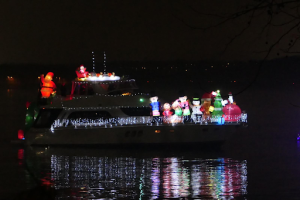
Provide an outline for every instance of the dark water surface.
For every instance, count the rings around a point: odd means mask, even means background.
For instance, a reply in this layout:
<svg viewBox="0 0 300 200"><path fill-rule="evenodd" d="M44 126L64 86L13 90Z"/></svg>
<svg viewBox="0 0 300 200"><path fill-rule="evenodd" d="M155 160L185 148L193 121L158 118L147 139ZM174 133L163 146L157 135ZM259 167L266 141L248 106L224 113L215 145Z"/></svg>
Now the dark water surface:
<svg viewBox="0 0 300 200"><path fill-rule="evenodd" d="M220 151L205 151L196 148L186 149L181 147L165 149L143 149L133 150L70 148L22 148L9 142L17 138L17 130L24 127L25 102L36 100L35 90L16 88L12 89L2 88L0 101L2 108L0 113L2 129L0 139L0 199L23 199L32 195L39 199L43 199L46 194L51 197L59 199L66 199L69 195L76 199L81 199L78 197L101 199L107 198L112 199L163 199L184 197L191 199L300 199L300 145L297 144L296 137L300 129L300 108L294 105L300 105L300 96L295 90L287 88L263 89L255 87L234 98L239 106L248 112L249 126L234 134L232 139L225 144ZM45 188L40 188L41 183Z"/></svg>

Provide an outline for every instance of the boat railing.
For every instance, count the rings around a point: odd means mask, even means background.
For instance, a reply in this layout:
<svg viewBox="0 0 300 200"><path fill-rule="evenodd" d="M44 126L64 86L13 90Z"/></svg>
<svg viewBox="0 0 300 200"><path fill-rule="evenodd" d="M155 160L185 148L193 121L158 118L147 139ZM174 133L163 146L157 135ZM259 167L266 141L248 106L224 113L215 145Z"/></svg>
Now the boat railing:
<svg viewBox="0 0 300 200"><path fill-rule="evenodd" d="M154 117L152 116L135 116L127 117L105 118L90 119L88 118L66 119L59 119L55 120L51 127L52 132L55 128L71 127L75 128L80 127L101 127L110 128L118 126L139 125L148 125L152 126L159 125L157 126L166 125L174 125L179 124L184 125L184 124L207 125L216 125L214 124L223 125L227 125L242 124L247 123L247 113L243 113L240 115L227 116L219 117L214 117L208 116L198 117L180 116L173 115L169 117L161 116Z"/></svg>
<svg viewBox="0 0 300 200"><path fill-rule="evenodd" d="M57 105L61 105L62 102L73 100L84 99L88 99L96 97L123 97L144 96L149 96L149 94L147 93L134 93L129 95L121 94L102 94L96 93L93 95L65 95L67 96L55 95L54 97L47 99L43 99L43 101L40 101L40 105L52 105L50 104Z"/></svg>

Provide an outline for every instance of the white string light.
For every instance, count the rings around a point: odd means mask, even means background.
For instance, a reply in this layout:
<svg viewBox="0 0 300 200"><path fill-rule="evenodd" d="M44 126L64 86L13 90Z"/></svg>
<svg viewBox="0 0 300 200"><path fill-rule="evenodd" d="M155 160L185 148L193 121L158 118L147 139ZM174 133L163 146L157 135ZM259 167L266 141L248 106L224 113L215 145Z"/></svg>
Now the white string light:
<svg viewBox="0 0 300 200"><path fill-rule="evenodd" d="M103 62L104 68L104 74L106 74L106 54L104 50L104 64Z"/></svg>
<svg viewBox="0 0 300 200"><path fill-rule="evenodd" d="M92 55L93 69L93 73L95 73L95 60L94 51L92 51Z"/></svg>
<svg viewBox="0 0 300 200"><path fill-rule="evenodd" d="M118 97L120 96L125 97L140 96L149 96L149 94L147 93L138 93L130 95L126 95L120 94L116 95L102 94L97 93L93 95L87 95L73 96L73 99L89 98L91 98L96 96L100 96L113 97Z"/></svg>
<svg viewBox="0 0 300 200"><path fill-rule="evenodd" d="M81 84L89 84L87 83L98 84L96 83L101 84L109 84L116 83L131 82L135 82L135 80L133 79L127 80L123 80L107 81L103 82L85 81L87 79L85 79L81 81L74 81L74 83ZM110 78L112 79L116 77L117 76Z"/></svg>
<svg viewBox="0 0 300 200"><path fill-rule="evenodd" d="M103 127L107 128L108 127L112 128L116 126L131 125L148 125L152 126L155 125L157 126L168 125L168 124L173 126L177 124L182 124L184 123L172 120L172 117L158 117L154 118L151 116L133 116L135 117L130 117L104 118L91 119L87 118L67 119L59 119L55 120L50 129L52 133L56 128L72 126L76 129L76 128L80 127L86 127L84 128L93 127ZM242 113L243 117L241 115L225 116L229 121L225 124L234 124L234 123L238 124L242 122L247 122L247 113ZM199 124L194 123L198 125L203 125L202 122L206 122L203 124L206 125L210 124L211 125L217 123L219 118L214 117L205 119L203 118L199 119Z"/></svg>

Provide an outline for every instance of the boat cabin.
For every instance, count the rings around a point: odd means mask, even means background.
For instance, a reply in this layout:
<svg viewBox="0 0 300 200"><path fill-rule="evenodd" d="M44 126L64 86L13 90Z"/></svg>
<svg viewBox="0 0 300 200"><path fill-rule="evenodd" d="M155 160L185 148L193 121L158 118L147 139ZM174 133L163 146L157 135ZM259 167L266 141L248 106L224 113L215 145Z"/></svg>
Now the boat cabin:
<svg viewBox="0 0 300 200"><path fill-rule="evenodd" d="M138 90L138 88L136 84L134 79L129 79L109 80L90 80L84 79L82 80L76 80L72 82L72 86L71 93L72 96L87 95L103 94L114 95L123 95L125 96L133 94Z"/></svg>

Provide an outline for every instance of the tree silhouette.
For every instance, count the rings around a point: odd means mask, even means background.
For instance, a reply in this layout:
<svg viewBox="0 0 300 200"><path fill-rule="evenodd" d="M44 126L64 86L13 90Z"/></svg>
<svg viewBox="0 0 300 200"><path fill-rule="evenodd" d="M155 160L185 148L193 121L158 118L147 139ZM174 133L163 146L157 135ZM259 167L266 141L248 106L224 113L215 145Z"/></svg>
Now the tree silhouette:
<svg viewBox="0 0 300 200"><path fill-rule="evenodd" d="M235 12L223 13L218 10L216 5L207 12L203 12L196 6L192 4L194 2L181 1L181 5L187 10L188 9L192 12L197 14L200 17L205 17L212 22L212 24L205 26L194 25L196 20L190 21L187 16L176 13L180 6L169 3L172 11L172 15L188 27L192 29L205 31L214 29L233 22L236 21L241 25L239 27L235 27L236 32L225 42L224 48L221 53L225 53L232 44L239 38L247 33L252 32L257 34L255 37L259 38L265 44L258 47L264 49L258 49L255 53L262 53L262 59L258 67L257 73L253 81L241 91L235 94L235 95L239 94L249 88L256 80L263 64L269 57L271 53L280 56L287 56L291 54L299 54L300 50L297 50L300 46L299 42L300 38L300 0L250 0L245 2L245 4L239 7Z"/></svg>
<svg viewBox="0 0 300 200"><path fill-rule="evenodd" d="M281 53L296 54L300 53L297 49L297 44L300 38L300 0L250 0L247 4L239 8L238 11L231 13L215 13L213 7L209 13L204 13L199 11L192 5L182 1L190 10L201 16L206 16L216 23L206 26L197 26L192 24L182 17L180 17L173 11L171 14L191 29L197 29L205 31L236 20L242 21L241 27L239 29L229 40L226 44L224 51L240 36L241 36L248 30L252 28L258 28L257 25L261 26L258 37L265 36L265 41L266 49L259 52L267 52L266 58L277 44L283 41L286 42L279 50L276 54L280 55ZM170 7L174 8L173 3Z"/></svg>

